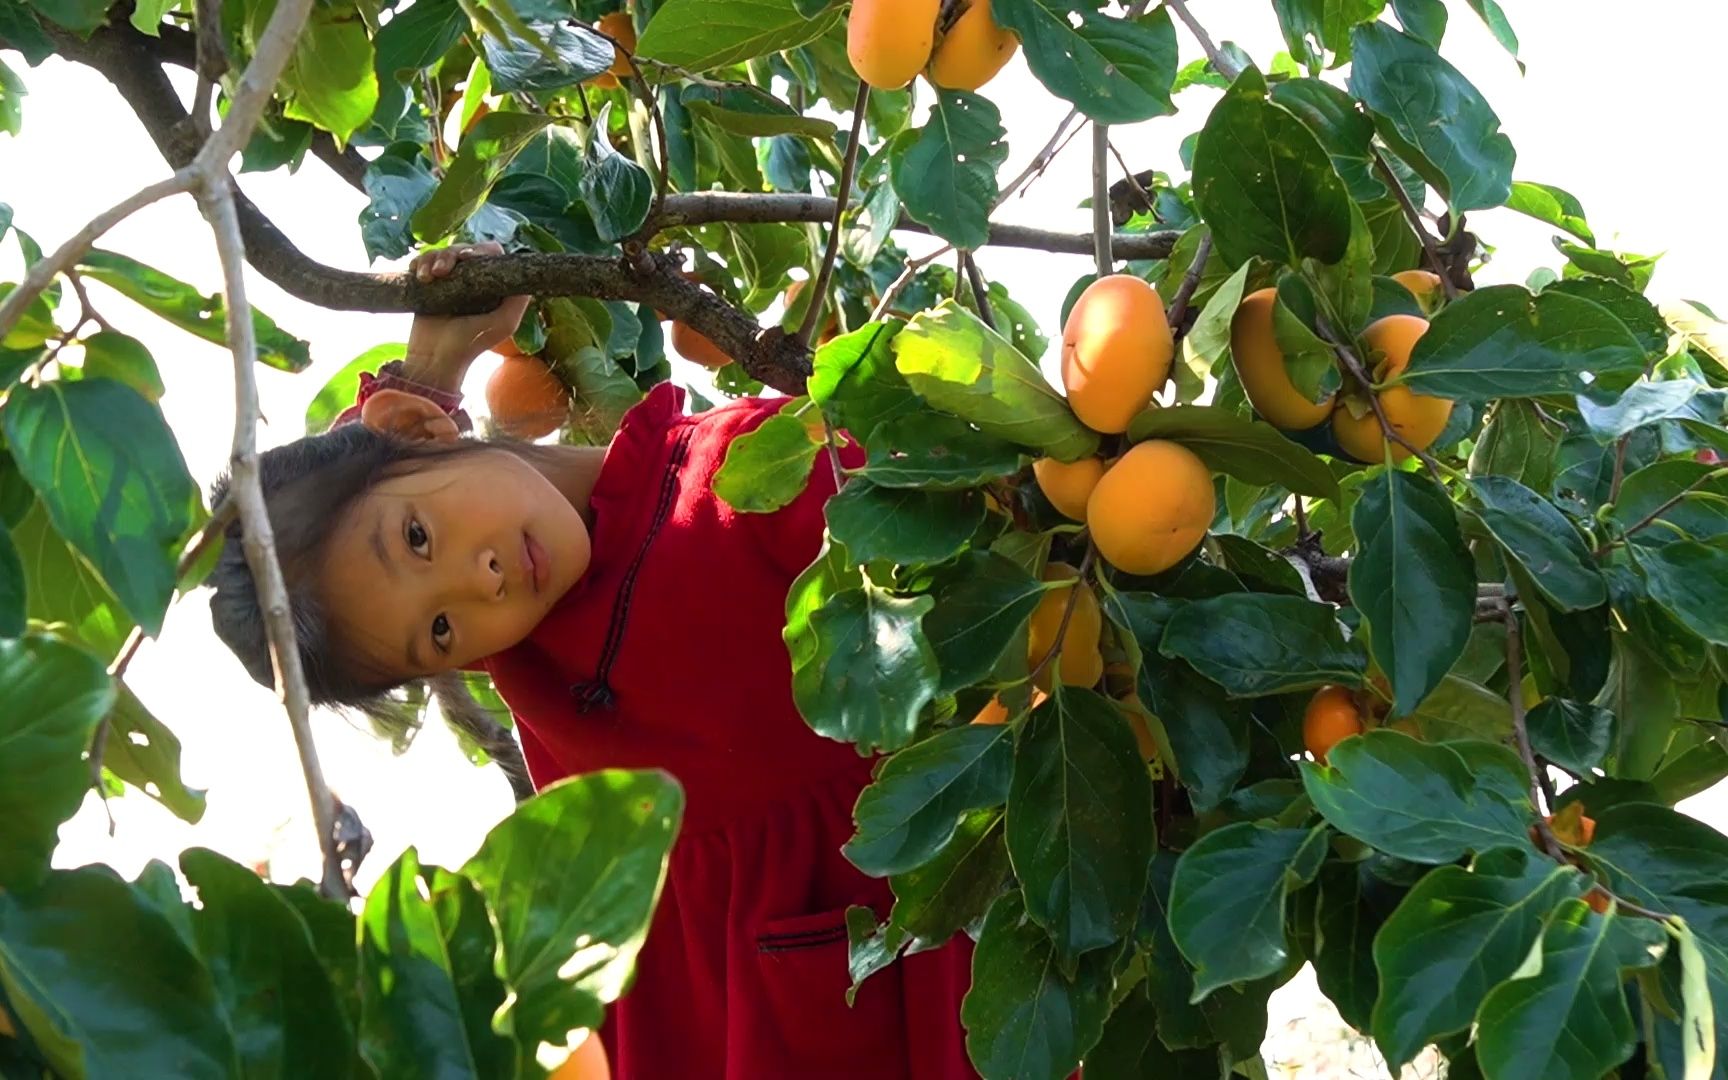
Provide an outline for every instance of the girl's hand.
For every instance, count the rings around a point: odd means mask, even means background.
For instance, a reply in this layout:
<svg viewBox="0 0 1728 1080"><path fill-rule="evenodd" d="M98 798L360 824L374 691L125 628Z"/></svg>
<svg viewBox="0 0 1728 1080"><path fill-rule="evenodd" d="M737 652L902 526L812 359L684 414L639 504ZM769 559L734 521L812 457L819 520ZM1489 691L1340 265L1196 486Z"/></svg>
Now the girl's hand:
<svg viewBox="0 0 1728 1080"><path fill-rule="evenodd" d="M525 295L508 298L490 313L464 316L416 316L412 325L403 374L416 381L443 390L459 390L468 368L477 357L513 335L531 298ZM446 277L459 261L501 255L504 248L494 241L479 244L459 245L422 252L413 259L407 271L423 283Z"/></svg>

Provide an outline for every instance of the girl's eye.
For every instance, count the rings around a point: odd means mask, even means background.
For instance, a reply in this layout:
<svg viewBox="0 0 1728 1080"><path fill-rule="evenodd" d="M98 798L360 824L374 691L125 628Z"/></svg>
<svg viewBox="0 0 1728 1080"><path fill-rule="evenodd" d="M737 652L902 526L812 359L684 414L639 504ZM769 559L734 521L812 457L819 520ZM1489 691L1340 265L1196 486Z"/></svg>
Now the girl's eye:
<svg viewBox="0 0 1728 1080"><path fill-rule="evenodd" d="M429 548L429 537L423 526L416 519L409 519L405 528L405 536L410 549L422 557L426 557L429 553L425 549Z"/></svg>
<svg viewBox="0 0 1728 1080"><path fill-rule="evenodd" d="M434 618L432 625L432 635L434 643L440 650L447 650L450 644L451 630L447 616L442 613Z"/></svg>

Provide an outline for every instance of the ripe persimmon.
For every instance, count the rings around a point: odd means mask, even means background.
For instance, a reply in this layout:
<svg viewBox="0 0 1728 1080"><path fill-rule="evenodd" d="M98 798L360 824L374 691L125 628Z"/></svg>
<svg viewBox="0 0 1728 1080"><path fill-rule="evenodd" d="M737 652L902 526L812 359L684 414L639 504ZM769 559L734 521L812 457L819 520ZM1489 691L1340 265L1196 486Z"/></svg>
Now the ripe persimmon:
<svg viewBox="0 0 1728 1080"><path fill-rule="evenodd" d="M1012 58L1019 46L1019 36L997 24L991 10L991 0L969 0L961 14L937 44L926 75L939 88L968 91L975 91L991 80Z"/></svg>
<svg viewBox="0 0 1728 1080"><path fill-rule="evenodd" d="M1154 286L1132 274L1113 274L1094 281L1080 294L1064 324L1061 358L1061 375L1071 409L1086 427L1105 434L1121 433L1149 403L1168 378L1175 345L1162 302Z"/></svg>
<svg viewBox="0 0 1728 1080"><path fill-rule="evenodd" d="M674 349L683 357L711 370L717 370L732 362L731 358L710 339L682 322L674 321L671 338Z"/></svg>
<svg viewBox="0 0 1728 1080"><path fill-rule="evenodd" d="M1391 275L1394 280L1412 294L1421 308L1425 313L1432 314L1444 301L1444 287L1441 278L1432 271L1421 269L1411 269L1398 272Z"/></svg>
<svg viewBox="0 0 1728 1080"><path fill-rule="evenodd" d="M570 397L568 388L536 357L519 354L507 357L489 379L486 388L486 398L493 423L503 432L519 439L536 439L552 433L563 424L569 413Z"/></svg>
<svg viewBox="0 0 1728 1080"><path fill-rule="evenodd" d="M1065 463L1049 457L1036 459L1033 465L1034 478L1045 497L1060 513L1073 520L1082 522L1086 521L1086 507L1092 492L1106 471L1105 463L1100 458L1090 457L1071 463Z"/></svg>
<svg viewBox="0 0 1728 1080"><path fill-rule="evenodd" d="M1318 402L1309 400L1294 387L1285 364L1285 358L1276 341L1272 324L1277 290L1269 287L1252 293L1241 302L1232 319L1231 336L1231 354L1234 367L1247 397L1257 413L1273 426L1286 431L1306 430L1321 424L1332 411L1333 398Z"/></svg>
<svg viewBox="0 0 1728 1080"><path fill-rule="evenodd" d="M856 75L876 89L896 90L905 86L929 61L935 45L936 25L942 0L854 0L847 21L847 54Z"/></svg>
<svg viewBox="0 0 1728 1080"><path fill-rule="evenodd" d="M1150 439L1134 446L1107 470L1094 487L1087 504L1086 521L1099 552L1113 567L1131 574L1150 575L1169 569L1193 551L1203 539L1217 511L1212 474L1196 454L1176 442Z"/></svg>
<svg viewBox="0 0 1728 1080"><path fill-rule="evenodd" d="M1417 394L1401 384L1375 391L1381 407L1393 429L1418 450L1426 450L1447 426L1454 403L1449 399ZM1362 333L1363 342L1371 352L1382 357L1372 373L1376 383L1384 383L1404 373L1415 345L1429 327L1427 319L1396 313L1377 320ZM1341 398L1333 414L1333 432L1341 449L1358 460L1372 465L1383 461L1387 442L1378 418L1371 409L1359 417L1353 414ZM1400 462L1412 455L1403 445L1391 442L1392 460Z"/></svg>
<svg viewBox="0 0 1728 1080"><path fill-rule="evenodd" d="M1049 563L1043 574L1044 581L1073 581L1071 587L1046 590L1030 619L1028 641L1028 663L1036 669L1056 645L1059 631L1070 600L1070 588L1077 588L1079 593L1062 642L1061 654L1054 663L1039 673L1034 684L1046 692L1052 683L1050 667L1058 668L1063 685L1091 687L1103 677L1103 661L1099 646L1102 630L1101 609L1089 585L1079 579L1077 568L1063 563Z"/></svg>
<svg viewBox="0 0 1728 1080"><path fill-rule="evenodd" d="M1317 690L1305 709L1303 724L1304 745L1319 763L1324 764L1331 749L1344 738L1361 733L1364 729L1364 721L1354 695L1347 687L1328 685Z"/></svg>
<svg viewBox="0 0 1728 1080"><path fill-rule="evenodd" d="M611 1074L609 1059L597 1032L591 1032L584 1041L578 1045L558 1068L550 1074L548 1080L610 1080Z"/></svg>

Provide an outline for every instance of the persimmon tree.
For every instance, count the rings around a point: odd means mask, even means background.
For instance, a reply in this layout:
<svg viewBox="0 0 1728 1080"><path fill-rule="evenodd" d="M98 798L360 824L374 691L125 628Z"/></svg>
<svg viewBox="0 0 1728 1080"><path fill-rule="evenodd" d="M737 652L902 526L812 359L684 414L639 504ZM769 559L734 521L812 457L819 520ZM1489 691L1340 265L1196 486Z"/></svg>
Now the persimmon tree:
<svg viewBox="0 0 1728 1080"><path fill-rule="evenodd" d="M655 773L575 777L526 800L459 871L399 859L362 903L349 896L364 827L321 786L298 671L278 665L327 859L320 887L271 885L209 851L180 857L195 907L160 863L129 883L105 868L49 869L56 831L91 789L140 788L184 818L203 811L178 774L178 742L124 685L130 652L199 576L235 513L258 539L251 365L305 369L308 347L244 301L239 260L309 302L347 310L463 312L535 292L508 365L542 364L558 388L498 393L499 431L526 431L511 401L569 401L557 439L599 444L648 388L671 377L665 346L713 367L720 394L784 391L784 410L733 447L714 484L740 512L785 506L820 468L837 473L825 548L787 596L786 646L796 703L815 732L882 756L845 855L893 886L893 909L851 913L853 980L966 933L977 945L962 1016L973 1061L986 1078L1256 1075L1269 995L1302 967L1395 1067L1436 1045L1455 1077L1725 1076L1715 1048L1728 1005L1728 839L1673 808L1728 775L1727 332L1703 303L1645 296L1654 259L1604 248L1565 189L1524 179L1490 103L1441 53L1449 17L1479 17L1514 56L1518 39L1494 0L1273 0L1287 50L1258 60L1212 40L1182 0L1105 5L1054 0L635 0L425 0L385 5L0 0L0 128L16 130L28 67L54 55L97 69L120 89L172 173L47 255L0 210L31 271L0 301L0 734L0 1061L21 1075L421 1074L456 1060L474 1076L540 1076L627 982L679 817L676 783ZM239 380L235 506L203 507L154 400L163 382L148 351L92 308L85 281L108 285L191 333L233 343ZM374 260L453 240L499 240L512 252L431 283L315 263L235 188L241 173L324 162L369 197L358 227ZM211 220L227 286L219 298L100 245L102 231L146 201L191 192ZM1091 232L1068 235L990 220L1082 131L1092 155ZM1002 177L1007 135L987 83L1014 50L1070 112L1022 173ZM1467 215L1507 206L1554 228L1556 259L1518 285L1474 286L1484 253ZM975 257L997 245L1092 255L1095 271L1044 295L1010 297ZM512 757L489 686L434 687L486 755ZM1178 161L1144 162L1110 127L1159 119L1191 130ZM271 603L273 651L292 658L292 631L266 531L248 555ZM332 379L306 417L321 429L390 350L376 349ZM564 845L570 869L528 895L506 887L537 853ZM190 110L163 74L174 65L199 74ZM1207 114L1178 107L1196 84L1224 91ZM914 259L898 241L931 233L942 245ZM1060 331L1060 386L1039 372ZM1179 63L1178 22L1206 55Z"/></svg>

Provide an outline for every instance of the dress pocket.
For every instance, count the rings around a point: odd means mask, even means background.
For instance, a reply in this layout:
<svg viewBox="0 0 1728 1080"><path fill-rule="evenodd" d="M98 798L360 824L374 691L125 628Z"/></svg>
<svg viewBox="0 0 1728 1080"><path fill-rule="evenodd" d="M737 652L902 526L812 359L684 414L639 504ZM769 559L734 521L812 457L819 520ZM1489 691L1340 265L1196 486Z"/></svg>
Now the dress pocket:
<svg viewBox="0 0 1728 1080"><path fill-rule="evenodd" d="M772 920L762 924L756 939L761 995L757 1001L734 999L729 1005L744 1022L751 1063L760 1077L821 1077L836 1080L894 1080L907 1074L906 1035L901 977L898 964L872 976L860 989L851 1007L844 998L851 984L848 962L848 942L844 908L824 913Z"/></svg>

